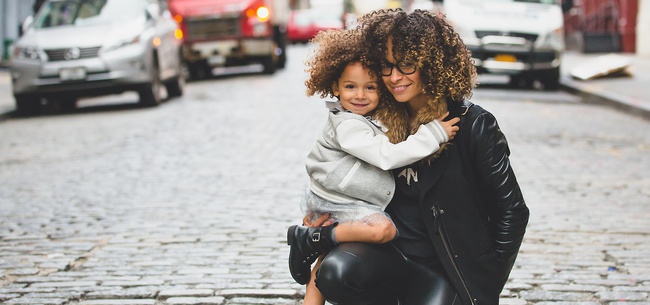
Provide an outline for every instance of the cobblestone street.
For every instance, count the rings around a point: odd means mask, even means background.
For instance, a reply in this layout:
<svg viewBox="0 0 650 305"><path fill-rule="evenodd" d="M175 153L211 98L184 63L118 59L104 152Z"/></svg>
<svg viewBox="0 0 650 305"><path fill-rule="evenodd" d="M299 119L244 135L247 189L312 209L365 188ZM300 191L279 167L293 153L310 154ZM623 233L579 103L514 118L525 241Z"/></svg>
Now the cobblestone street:
<svg viewBox="0 0 650 305"><path fill-rule="evenodd" d="M85 107L75 113L24 118L8 117L0 122L0 303L71 305L300 304L304 288L293 281L287 268L286 228L302 219L298 205L307 180L303 162L325 120L326 111L319 99L305 97L303 64L307 46L291 46L287 68L272 75L242 74L189 83L184 96L153 108L122 106ZM512 162L532 215L523 247L500 302L505 305L598 305L650 305L650 122L603 106L581 103L579 99L563 92L508 91L503 87L489 85L476 91L473 101L494 113L510 143ZM124 95L128 102L138 96Z"/></svg>

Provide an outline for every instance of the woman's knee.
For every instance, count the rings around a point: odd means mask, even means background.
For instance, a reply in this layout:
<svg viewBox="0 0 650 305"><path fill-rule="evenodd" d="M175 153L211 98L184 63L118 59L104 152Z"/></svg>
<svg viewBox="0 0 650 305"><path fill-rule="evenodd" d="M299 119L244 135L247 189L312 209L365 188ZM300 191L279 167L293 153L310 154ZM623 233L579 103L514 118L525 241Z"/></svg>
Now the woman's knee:
<svg viewBox="0 0 650 305"><path fill-rule="evenodd" d="M352 283L357 282L359 278L364 276L360 269L363 264L363 260L346 249L347 244L343 244L332 251L322 261L317 274L316 282L319 289L324 295L327 291L338 292L349 287L348 283Z"/></svg>
<svg viewBox="0 0 650 305"><path fill-rule="evenodd" d="M380 281L386 281L377 272L381 267L384 262L375 260L382 256L377 253L379 249L377 245L358 243L344 243L330 252L322 261L316 277L316 285L320 291L327 300L344 303L369 298L382 288L377 283Z"/></svg>

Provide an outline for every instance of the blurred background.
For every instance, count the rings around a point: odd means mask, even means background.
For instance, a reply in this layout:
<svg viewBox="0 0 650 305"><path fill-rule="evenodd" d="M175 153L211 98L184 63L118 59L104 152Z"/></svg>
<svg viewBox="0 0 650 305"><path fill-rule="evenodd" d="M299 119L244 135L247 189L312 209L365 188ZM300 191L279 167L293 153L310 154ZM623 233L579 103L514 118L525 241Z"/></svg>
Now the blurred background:
<svg viewBox="0 0 650 305"><path fill-rule="evenodd" d="M59 0L0 0L0 69L9 67L15 106L20 114L36 114L40 104L48 103L62 110L75 110L79 97L137 91L141 105L156 106L164 99L159 90L165 86L170 97L182 96L185 80L200 80L212 76L216 68L239 67L255 64L260 65L262 74L272 74L286 66L288 45L308 43L319 31L353 26L357 16L382 8L422 9L440 12L446 15L472 53L479 74L505 75L511 86L531 88L539 84L546 90L555 90L560 87L562 54L566 51L582 53L624 53L641 56L650 56L650 6L639 0L351 0L138 0L141 9L133 8L128 18L104 8L120 7L120 0L86 0L79 2Z"/></svg>
<svg viewBox="0 0 650 305"><path fill-rule="evenodd" d="M572 8L564 12L567 48L586 51L596 51L600 48L606 48L615 52L625 52L650 54L650 27L648 7L640 7L639 3L644 0L575 0L569 1L563 0L563 4L571 4ZM304 10L309 9L318 11L313 18L321 18L330 21L334 17L339 17L343 22L353 20L354 16L362 14L375 9L387 7L401 7L407 9L432 7L435 1L424 0L289 0L292 10ZM0 0L0 39L2 43L0 54L4 65L8 59L8 48L20 35L20 29L25 19L36 11L45 0ZM297 39L304 42L304 36Z"/></svg>

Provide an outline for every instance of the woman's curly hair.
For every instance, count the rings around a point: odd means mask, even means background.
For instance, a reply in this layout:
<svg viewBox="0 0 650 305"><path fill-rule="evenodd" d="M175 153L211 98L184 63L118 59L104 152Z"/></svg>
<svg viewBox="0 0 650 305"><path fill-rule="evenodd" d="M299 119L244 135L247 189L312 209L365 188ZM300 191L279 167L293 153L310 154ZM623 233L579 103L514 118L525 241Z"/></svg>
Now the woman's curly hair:
<svg viewBox="0 0 650 305"><path fill-rule="evenodd" d="M305 82L308 96L318 95L322 98L335 97L332 86L337 82L348 64L356 62L360 62L364 67L368 69L372 77L379 79L378 75L375 71L370 69L368 61L362 58L361 32L355 29L338 29L336 30L328 30L319 32L311 41L318 45L316 50L312 50L306 62L307 67L305 71L309 73L309 77Z"/></svg>
<svg viewBox="0 0 650 305"><path fill-rule="evenodd" d="M380 71L387 54L387 40L392 39L392 52L397 62L406 61L415 64L419 72L424 94L428 97L427 109L423 109L411 126L404 122L408 117L405 103L397 103L390 94L386 94L386 87L382 89L385 102L376 111L382 123L388 123L388 135L392 142L398 142L404 140L408 134L417 131L417 125L429 122L446 111L446 100L459 101L470 98L476 83L476 70L471 59L471 54L459 36L442 14L421 10L407 13L400 9L377 10L357 19L358 30L362 32L363 56L370 63L372 71Z"/></svg>

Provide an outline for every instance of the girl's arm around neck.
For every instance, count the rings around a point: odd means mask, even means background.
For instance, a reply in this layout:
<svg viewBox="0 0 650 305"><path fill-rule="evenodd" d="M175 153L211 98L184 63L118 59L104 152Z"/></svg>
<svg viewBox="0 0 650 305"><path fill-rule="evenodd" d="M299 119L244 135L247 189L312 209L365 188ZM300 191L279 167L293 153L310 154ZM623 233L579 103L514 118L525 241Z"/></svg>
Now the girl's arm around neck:
<svg viewBox="0 0 650 305"><path fill-rule="evenodd" d="M398 168L418 161L430 155L439 149L441 141L438 136L438 132L433 129L434 127L429 124L420 126L419 130L404 141L399 143L391 143L385 134L375 134L371 127L363 121L350 119L342 122L336 127L336 138L343 151L384 170L388 170Z"/></svg>

